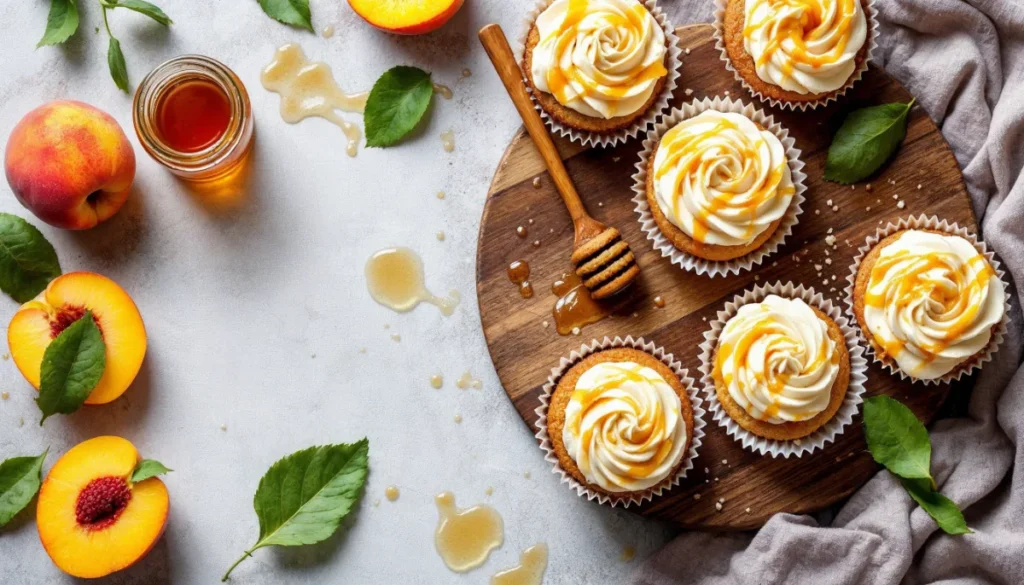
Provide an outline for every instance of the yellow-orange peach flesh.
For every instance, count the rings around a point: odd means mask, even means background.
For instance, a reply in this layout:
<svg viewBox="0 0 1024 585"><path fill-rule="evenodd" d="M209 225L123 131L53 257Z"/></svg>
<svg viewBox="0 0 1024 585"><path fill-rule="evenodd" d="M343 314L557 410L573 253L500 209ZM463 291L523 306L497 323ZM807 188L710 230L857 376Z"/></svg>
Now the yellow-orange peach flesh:
<svg viewBox="0 0 1024 585"><path fill-rule="evenodd" d="M67 229L85 229L90 228L114 215L127 199L135 175L136 165L134 151L123 130L114 118L102 111L87 104L74 101L58 101L48 103L26 114L10 133L5 152L5 171L8 182L17 199L36 216L54 226Z"/></svg>
<svg viewBox="0 0 1024 585"><path fill-rule="evenodd" d="M425 34L440 27L450 20L463 4L463 0L348 0L352 9L370 24L382 30L397 34L410 35Z"/></svg>
<svg viewBox="0 0 1024 585"><path fill-rule="evenodd" d="M146 555L163 533L169 510L169 494L161 479L152 478L133 484L128 481L140 458L134 446L124 438L103 436L80 443L61 457L49 472L41 487L37 507L37 525L43 546L54 563L63 571L80 578L98 578L128 567Z"/></svg>
<svg viewBox="0 0 1024 585"><path fill-rule="evenodd" d="M14 315L8 328L8 340L11 356L24 377L38 390L40 384L41 366L46 348L56 336L87 311L91 311L103 337L106 350L106 364L102 377L87 399L85 404L105 404L118 398L131 384L140 370L145 355L147 343L145 328L140 313L130 296L112 280L98 274L86 272L76 272L63 275L53 280L39 296L23 305Z"/></svg>

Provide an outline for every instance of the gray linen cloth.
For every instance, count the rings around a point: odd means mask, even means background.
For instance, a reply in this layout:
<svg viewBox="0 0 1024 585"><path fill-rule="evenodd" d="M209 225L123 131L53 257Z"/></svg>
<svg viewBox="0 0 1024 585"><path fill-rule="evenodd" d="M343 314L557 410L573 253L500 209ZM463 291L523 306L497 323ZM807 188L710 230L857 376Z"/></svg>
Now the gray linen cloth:
<svg viewBox="0 0 1024 585"><path fill-rule="evenodd" d="M1024 450L1024 370L1021 363L1022 318L1015 298L1008 338L995 357L976 378L966 418L940 420L932 427L933 473L942 492L961 506L974 535L946 536L885 470L877 474L841 508L829 527L819 525L812 517L778 514L755 534L684 533L657 553L631 576L631 585L805 584L810 585L925 583L960 584L1024 584ZM1012 278L1015 297L1024 278L1024 63L1024 0L875 0L880 14L880 45L875 61L908 88L939 126L960 163L985 240L994 248ZM710 1L663 2L677 23L710 19Z"/></svg>

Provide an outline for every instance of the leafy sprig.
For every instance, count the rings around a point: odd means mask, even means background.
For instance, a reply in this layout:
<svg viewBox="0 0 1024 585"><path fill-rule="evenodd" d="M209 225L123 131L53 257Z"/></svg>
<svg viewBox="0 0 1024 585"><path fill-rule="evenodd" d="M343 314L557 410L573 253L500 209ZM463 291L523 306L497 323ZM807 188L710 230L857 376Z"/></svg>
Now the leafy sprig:
<svg viewBox="0 0 1024 585"><path fill-rule="evenodd" d="M6 213L0 213L0 290L9 295L17 302L22 303L29 301L45 289L49 282L61 274L61 268L54 248L38 229L20 217Z"/></svg>
<svg viewBox="0 0 1024 585"><path fill-rule="evenodd" d="M104 27L109 36L107 59L110 74L118 88L127 92L129 87L129 83L126 60L119 41L111 31L107 15L108 11L117 8L124 8L144 15L164 26L168 26L174 22L156 5L144 0L97 0L102 10ZM77 0L52 0L44 34L36 47L60 44L66 41L76 33L79 25L79 14Z"/></svg>
<svg viewBox="0 0 1024 585"><path fill-rule="evenodd" d="M385 147L393 145L415 128L428 109L433 93L431 74L418 68L409 66L396 66L386 72L376 81L367 98L364 115L366 131L366 142L368 147Z"/></svg>
<svg viewBox="0 0 1024 585"><path fill-rule="evenodd" d="M971 533L961 511L953 501L939 493L930 472L931 448L927 430L910 409L898 401L886 396L874 396L864 401L863 413L866 441L874 460L885 467L898 478L913 500L934 519L939 527L948 534L956 535Z"/></svg>
<svg viewBox="0 0 1024 585"><path fill-rule="evenodd" d="M29 504L40 488L42 465L48 453L48 449L36 457L16 457L8 459L0 463L0 527L4 526Z"/></svg>
<svg viewBox="0 0 1024 585"><path fill-rule="evenodd" d="M368 440L364 438L356 443L310 447L287 456L273 464L260 481L254 499L254 507L260 524L260 534L257 542L245 552L226 572L221 581L227 581L232 571L255 551L266 546L293 546L313 544L323 541L332 535L357 501L364 485L368 470Z"/></svg>
<svg viewBox="0 0 1024 585"><path fill-rule="evenodd" d="M881 168L895 153L906 134L908 113L914 104L913 98L909 103L892 103L855 110L846 117L833 139L828 152L824 176L825 180L847 185L868 178Z"/></svg>
<svg viewBox="0 0 1024 585"><path fill-rule="evenodd" d="M36 402L43 414L40 426L50 416L57 414L69 414L79 409L102 378L106 361L106 347L100 331L90 310L61 332L46 348L41 366L41 382Z"/></svg>
<svg viewBox="0 0 1024 585"><path fill-rule="evenodd" d="M285 24L313 31L310 8L307 0L258 0L261 7L264 12L273 19Z"/></svg>

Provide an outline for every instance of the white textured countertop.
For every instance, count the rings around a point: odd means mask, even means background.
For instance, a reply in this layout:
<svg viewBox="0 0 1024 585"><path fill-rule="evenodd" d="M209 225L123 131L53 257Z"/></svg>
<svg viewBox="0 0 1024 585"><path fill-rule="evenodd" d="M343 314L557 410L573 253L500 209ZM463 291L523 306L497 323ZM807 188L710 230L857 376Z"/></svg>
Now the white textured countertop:
<svg viewBox="0 0 1024 585"><path fill-rule="evenodd" d="M110 22L126 54L132 87L153 67L175 55L200 52L232 67L248 87L256 118L257 138L249 190L237 207L226 210L210 205L147 157L131 128L130 97L116 90L107 72L105 35L97 2L78 0L84 17L78 35L65 46L34 49L45 25L48 2L4 2L0 9L0 36L6 44L0 66L0 148L21 116L46 101L70 97L101 107L120 121L136 149L138 168L133 195L117 217L90 231L75 234L46 226L18 204L6 183L0 180L0 210L28 218L55 245L64 271L91 270L113 278L133 296L147 325L149 346L142 373L124 396L112 404L52 418L40 429L34 391L9 360L0 362L0 388L11 396L0 404L0 459L52 450L45 469L77 442L103 434L120 435L176 470L165 478L173 501L165 535L143 561L104 583L214 583L259 533L251 498L261 476L274 460L307 446L369 437L371 466L366 494L340 534L321 545L258 552L232 574L235 583L487 583L492 573L515 564L522 549L541 541L551 547L546 583L616 583L671 533L661 524L584 501L559 482L499 386L486 351L476 307L474 274L476 238L486 189L503 149L520 123L474 34L487 22L500 22L511 36L519 33L525 2L468 0L454 20L432 35L404 38L382 34L360 20L342 0L311 0L316 30L333 24L336 34L327 39L272 22L253 0L205 2L157 1L176 22L169 31L132 12L114 11ZM347 158L342 131L319 118L288 126L278 115L278 96L261 88L258 74L280 44L299 41L311 59L328 61L346 91L367 90L379 74L397 63L420 66L454 89L454 100L436 100L424 132L393 149L362 149L356 159ZM461 507L487 501L505 517L505 542L481 568L462 576L447 571L434 549L435 493L453 490ZM400 316L374 303L367 293L362 266L374 250L396 245L412 247L424 258L428 286L439 295L456 288L464 297L454 316L446 319L430 304ZM74 582L52 564L40 544L31 510L0 532L0 580L11 585ZM467 369L483 380L483 390L458 390L454 381ZM18 304L0 297L0 322L8 322ZM453 128L457 149L444 153L439 134ZM386 485L399 485L402 497L392 504L382 496ZM637 559L630 563L619 560L625 546L636 546ZM434 391L428 379L443 372L446 387ZM469 67L473 76L458 82L461 69ZM683 9L667 2L669 15Z"/></svg>

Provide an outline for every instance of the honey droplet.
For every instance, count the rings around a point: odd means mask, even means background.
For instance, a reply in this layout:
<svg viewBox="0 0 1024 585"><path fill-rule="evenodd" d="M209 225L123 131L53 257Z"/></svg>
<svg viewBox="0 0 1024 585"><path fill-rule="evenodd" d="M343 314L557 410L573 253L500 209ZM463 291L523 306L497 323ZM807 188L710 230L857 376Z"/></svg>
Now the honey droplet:
<svg viewBox="0 0 1024 585"><path fill-rule="evenodd" d="M470 372L467 369L456 382L457 387L464 390L469 388L478 389L482 389L482 381L478 379L473 378Z"/></svg>
<svg viewBox="0 0 1024 585"><path fill-rule="evenodd" d="M456 414L454 417L454 421L457 425L458 424L462 422L463 418L460 414Z"/></svg>
<svg viewBox="0 0 1024 585"><path fill-rule="evenodd" d="M400 492L399 488L393 485L390 485L385 488L385 496L389 501L393 502L397 500L400 496Z"/></svg>
<svg viewBox="0 0 1024 585"><path fill-rule="evenodd" d="M523 226L518 226L516 229L516 234L521 238L525 238L528 234L528 230Z"/></svg>
<svg viewBox="0 0 1024 585"><path fill-rule="evenodd" d="M449 152L453 152L455 148L455 143L454 132L451 130L447 130L440 135L444 151Z"/></svg>
<svg viewBox="0 0 1024 585"><path fill-rule="evenodd" d="M489 506L481 504L464 510L458 510L455 505L455 496L448 491L435 496L435 500L439 514L439 521L435 533L435 546L446 566L452 571L462 573L478 567L484 563L492 550L503 544L503 521L498 512Z"/></svg>
<svg viewBox="0 0 1024 585"><path fill-rule="evenodd" d="M410 311L423 301L437 306L443 315L450 316L460 301L460 297L457 291L453 291L445 298L434 295L425 288L422 260L416 253L407 248L389 248L375 253L367 262L365 269L368 288L372 298L379 303L397 312L405 312Z"/></svg>
<svg viewBox="0 0 1024 585"><path fill-rule="evenodd" d="M329 38L334 35L335 29L333 25L327 25L322 30L322 36L325 38Z"/></svg>
<svg viewBox="0 0 1024 585"><path fill-rule="evenodd" d="M635 558L636 552L634 546L626 546L623 550L621 555L620 560L624 562L630 562Z"/></svg>
<svg viewBox="0 0 1024 585"><path fill-rule="evenodd" d="M532 182L533 187L539 189L541 186L541 181L540 177L535 177Z"/></svg>
<svg viewBox="0 0 1024 585"><path fill-rule="evenodd" d="M461 75L463 78L467 78L471 76L472 74L471 70L469 68L465 68L461 70Z"/></svg>
<svg viewBox="0 0 1024 585"><path fill-rule="evenodd" d="M442 231L438 231L436 235L437 240L440 241L444 241L446 236L444 232Z"/></svg>
<svg viewBox="0 0 1024 585"><path fill-rule="evenodd" d="M447 194L443 191L438 191L436 195L437 199L441 200L445 199L446 195Z"/></svg>
<svg viewBox="0 0 1024 585"><path fill-rule="evenodd" d="M444 380L442 374L435 374L430 377L430 382L431 386L435 389L442 389Z"/></svg>
<svg viewBox="0 0 1024 585"><path fill-rule="evenodd" d="M434 83L433 86L434 93L442 96L444 99L449 100L453 98L453 93L451 89L447 86L442 84Z"/></svg>
<svg viewBox="0 0 1024 585"><path fill-rule="evenodd" d="M654 299L654 305L658 308L664 308L666 305L666 301L660 296L656 296Z"/></svg>
<svg viewBox="0 0 1024 585"><path fill-rule="evenodd" d="M532 298L534 293L532 285L529 281L530 271L529 265L526 261L518 260L512 262L507 269L507 274L510 282L518 286L520 294L524 299Z"/></svg>

